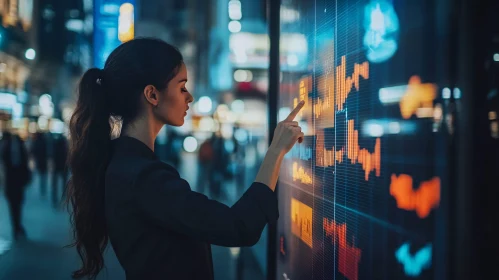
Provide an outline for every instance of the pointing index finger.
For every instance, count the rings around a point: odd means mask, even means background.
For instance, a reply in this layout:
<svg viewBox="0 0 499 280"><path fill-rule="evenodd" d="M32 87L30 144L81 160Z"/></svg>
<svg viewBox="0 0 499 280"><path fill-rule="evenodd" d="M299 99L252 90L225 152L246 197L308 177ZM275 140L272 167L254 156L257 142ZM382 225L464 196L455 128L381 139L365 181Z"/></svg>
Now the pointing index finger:
<svg viewBox="0 0 499 280"><path fill-rule="evenodd" d="M302 100L291 112L286 119L286 121L293 121L294 119L303 107L305 103L303 100Z"/></svg>

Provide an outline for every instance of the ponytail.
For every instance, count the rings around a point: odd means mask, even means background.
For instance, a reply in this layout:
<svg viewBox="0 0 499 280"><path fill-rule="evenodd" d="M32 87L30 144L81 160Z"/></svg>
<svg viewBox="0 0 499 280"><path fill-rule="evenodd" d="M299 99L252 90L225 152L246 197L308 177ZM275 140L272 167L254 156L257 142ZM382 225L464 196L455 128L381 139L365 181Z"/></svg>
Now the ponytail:
<svg viewBox="0 0 499 280"><path fill-rule="evenodd" d="M104 266L103 253L108 243L108 235L105 218L104 191L104 176L109 159L111 126L109 121L110 115L108 100L105 88L106 81L103 70L94 67L85 72L79 84L77 105L70 121L70 150L68 162L72 175L69 181L66 197L72 225L74 242L69 246L75 246L83 264L81 268L73 272L72 277L76 279L87 277L94 279Z"/></svg>

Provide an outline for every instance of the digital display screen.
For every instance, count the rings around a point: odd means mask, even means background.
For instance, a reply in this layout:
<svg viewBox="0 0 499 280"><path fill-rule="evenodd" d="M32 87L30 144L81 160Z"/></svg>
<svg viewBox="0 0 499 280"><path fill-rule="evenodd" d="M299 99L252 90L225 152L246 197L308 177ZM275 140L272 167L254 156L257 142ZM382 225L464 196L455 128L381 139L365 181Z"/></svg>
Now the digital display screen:
<svg viewBox="0 0 499 280"><path fill-rule="evenodd" d="M277 279L384 279L442 279L444 272L441 255L445 244L445 224L443 198L448 180L446 138L453 130L446 116L446 99L460 97L460 88L449 88L447 84L448 56L445 43L446 29L441 21L447 14L442 1L438 7L432 0L354 1L326 0L316 1L283 0L281 8L281 36L305 36L307 59L295 59L292 48L281 48L281 75L279 105L279 122L303 99L306 103L297 118L305 134L304 142L296 145L285 157L280 174L278 190L280 216L277 228Z"/></svg>

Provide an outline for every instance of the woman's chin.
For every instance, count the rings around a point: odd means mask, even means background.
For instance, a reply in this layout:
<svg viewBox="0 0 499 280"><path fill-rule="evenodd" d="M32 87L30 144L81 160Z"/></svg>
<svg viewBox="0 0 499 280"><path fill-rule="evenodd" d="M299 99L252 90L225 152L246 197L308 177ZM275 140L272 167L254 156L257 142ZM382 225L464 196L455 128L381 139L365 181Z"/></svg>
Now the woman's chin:
<svg viewBox="0 0 499 280"><path fill-rule="evenodd" d="M182 118L181 120L176 121L170 125L174 126L179 127L183 125L185 122L186 121Z"/></svg>

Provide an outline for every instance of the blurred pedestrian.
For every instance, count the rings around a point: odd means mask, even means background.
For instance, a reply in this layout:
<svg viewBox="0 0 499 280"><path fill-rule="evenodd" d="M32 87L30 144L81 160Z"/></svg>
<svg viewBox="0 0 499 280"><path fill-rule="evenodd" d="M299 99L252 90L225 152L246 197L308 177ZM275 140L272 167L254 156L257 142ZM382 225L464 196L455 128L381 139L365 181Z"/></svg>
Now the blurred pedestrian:
<svg viewBox="0 0 499 280"><path fill-rule="evenodd" d="M66 163L68 148L67 140L65 136L61 134L55 134L53 141L53 159L52 182L52 204L54 208L58 208L61 200L62 194L64 193L67 181L68 173L68 169ZM58 187L62 184L62 188Z"/></svg>
<svg viewBox="0 0 499 280"><path fill-rule="evenodd" d="M212 143L212 137L211 137L203 141L199 148L198 153L198 173L196 187L196 191L201 193L205 193L206 189L205 190L206 182L210 182L210 177L212 173L212 164L214 157L214 151Z"/></svg>
<svg viewBox="0 0 499 280"><path fill-rule="evenodd" d="M36 168L38 175L40 192L42 197L46 195L47 189L48 160L48 148L47 141L45 133L37 132L35 135L32 146L32 150L31 152L34 158Z"/></svg>
<svg viewBox="0 0 499 280"><path fill-rule="evenodd" d="M177 49L160 40L140 38L122 44L108 56L104 69L91 68L85 73L80 81L78 101L70 123L71 138L70 167L72 173L68 190L76 246L84 265L72 275L76 278L95 277L104 266L103 253L109 239L128 279L214 279L210 244L234 247L255 245L266 224L276 222L278 216L277 197L274 192L281 163L285 155L303 134L297 123L292 121L304 103L299 105L284 122L277 126L274 139L254 183L231 208L192 190L174 167L159 160L154 153L154 142L163 125L182 126L193 97L186 87L187 71L182 56ZM124 122L119 139L110 140L109 115L120 115Z"/></svg>
<svg viewBox="0 0 499 280"><path fill-rule="evenodd" d="M26 232L21 222L25 188L31 179L31 172L28 165L28 154L23 140L19 136L5 131L2 141L2 159L4 164L5 176L5 194L9 207L13 233L13 238L17 240L22 237L26 237Z"/></svg>
<svg viewBox="0 0 499 280"><path fill-rule="evenodd" d="M174 167L178 169L181 163L181 150L182 146L181 141L182 141L180 135L173 129L169 129L167 133L167 140L165 150L166 150L166 154L167 162L174 166Z"/></svg>

